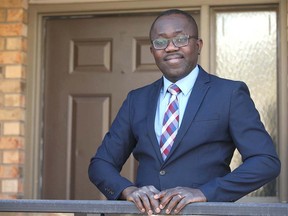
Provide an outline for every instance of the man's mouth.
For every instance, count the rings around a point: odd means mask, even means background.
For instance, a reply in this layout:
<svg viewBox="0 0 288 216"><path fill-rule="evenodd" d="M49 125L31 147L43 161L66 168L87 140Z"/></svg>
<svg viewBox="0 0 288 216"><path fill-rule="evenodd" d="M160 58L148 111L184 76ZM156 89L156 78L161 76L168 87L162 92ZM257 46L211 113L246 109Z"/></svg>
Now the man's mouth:
<svg viewBox="0 0 288 216"><path fill-rule="evenodd" d="M165 56L164 61L167 61L171 63L176 63L183 59L184 58L183 55L179 54L172 54Z"/></svg>

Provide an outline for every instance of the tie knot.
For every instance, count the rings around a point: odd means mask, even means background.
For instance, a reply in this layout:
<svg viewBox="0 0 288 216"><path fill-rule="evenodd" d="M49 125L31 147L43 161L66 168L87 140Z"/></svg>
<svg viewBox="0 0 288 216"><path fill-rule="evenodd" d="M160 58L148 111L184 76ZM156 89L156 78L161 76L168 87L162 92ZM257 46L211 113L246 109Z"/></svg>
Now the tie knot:
<svg viewBox="0 0 288 216"><path fill-rule="evenodd" d="M168 91L173 95L178 95L181 91L181 89L175 84L173 84L168 87Z"/></svg>

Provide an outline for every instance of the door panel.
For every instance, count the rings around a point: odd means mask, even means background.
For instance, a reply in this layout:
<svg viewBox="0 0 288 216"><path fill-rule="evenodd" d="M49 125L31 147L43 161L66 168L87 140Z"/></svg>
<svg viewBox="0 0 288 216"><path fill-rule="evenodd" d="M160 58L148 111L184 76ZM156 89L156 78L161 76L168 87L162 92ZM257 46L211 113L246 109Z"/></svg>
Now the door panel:
<svg viewBox="0 0 288 216"><path fill-rule="evenodd" d="M71 191L70 195L71 199L86 198L90 190L94 191L95 187L91 184L87 182L87 173L88 161L91 157L91 153L95 152L95 147L94 143L100 143L109 127L109 114L111 99L110 95L72 95L70 98L69 109L70 111L68 119L73 120L68 125L69 129L72 133L67 136L72 138L71 143L71 152L74 152L71 156L71 168L70 166L71 173L67 176L71 176L71 187L67 189ZM91 193L91 198L95 197ZM82 182L84 178L86 182ZM67 164L68 168L69 164Z"/></svg>
<svg viewBox="0 0 288 216"><path fill-rule="evenodd" d="M156 15L144 15L98 16L88 18L60 19L51 18L46 20L45 60L44 105L43 172L42 198L47 199L100 199L104 197L89 180L87 172L90 159L96 150L129 91L136 88L152 82L162 76L158 70L150 53L149 30ZM122 174L133 181L135 169L134 161L131 157L122 170ZM200 20L199 15L195 15L196 21Z"/></svg>

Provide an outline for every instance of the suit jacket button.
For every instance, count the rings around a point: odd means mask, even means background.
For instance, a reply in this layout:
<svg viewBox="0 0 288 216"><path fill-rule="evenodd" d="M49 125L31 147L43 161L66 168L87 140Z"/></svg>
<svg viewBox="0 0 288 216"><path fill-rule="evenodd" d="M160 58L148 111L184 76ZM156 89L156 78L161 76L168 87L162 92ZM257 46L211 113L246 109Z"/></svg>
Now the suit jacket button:
<svg viewBox="0 0 288 216"><path fill-rule="evenodd" d="M161 174L162 176L166 174L166 171L165 170L161 170L160 172L160 176Z"/></svg>

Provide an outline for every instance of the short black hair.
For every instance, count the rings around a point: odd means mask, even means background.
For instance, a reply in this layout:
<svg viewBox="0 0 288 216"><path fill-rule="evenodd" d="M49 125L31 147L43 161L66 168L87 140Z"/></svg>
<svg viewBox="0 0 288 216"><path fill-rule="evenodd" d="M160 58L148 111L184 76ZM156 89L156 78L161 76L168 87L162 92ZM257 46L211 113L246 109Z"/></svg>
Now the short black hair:
<svg viewBox="0 0 288 216"><path fill-rule="evenodd" d="M190 23L192 24L193 28L193 29L195 32L195 36L198 37L198 26L195 20L192 16L192 15L184 11L177 9L171 9L164 11L159 14L154 21L151 26L149 34L150 40L151 38L152 29L153 29L155 24L158 19L164 16L167 16L175 14L179 14L185 16Z"/></svg>

